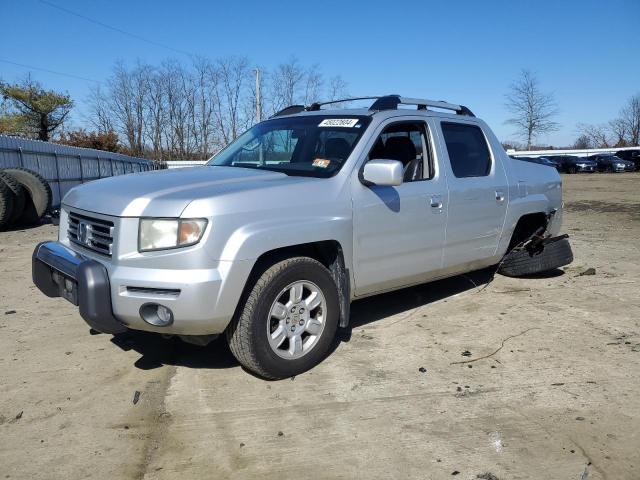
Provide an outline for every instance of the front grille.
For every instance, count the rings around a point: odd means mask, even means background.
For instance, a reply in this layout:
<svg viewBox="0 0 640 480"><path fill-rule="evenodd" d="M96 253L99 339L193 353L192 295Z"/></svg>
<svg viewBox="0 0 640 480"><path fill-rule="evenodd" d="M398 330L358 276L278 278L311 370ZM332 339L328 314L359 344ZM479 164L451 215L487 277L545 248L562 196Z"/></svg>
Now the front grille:
<svg viewBox="0 0 640 480"><path fill-rule="evenodd" d="M90 250L104 255L111 256L114 233L114 222L79 214L75 212L69 212L68 237L71 242Z"/></svg>

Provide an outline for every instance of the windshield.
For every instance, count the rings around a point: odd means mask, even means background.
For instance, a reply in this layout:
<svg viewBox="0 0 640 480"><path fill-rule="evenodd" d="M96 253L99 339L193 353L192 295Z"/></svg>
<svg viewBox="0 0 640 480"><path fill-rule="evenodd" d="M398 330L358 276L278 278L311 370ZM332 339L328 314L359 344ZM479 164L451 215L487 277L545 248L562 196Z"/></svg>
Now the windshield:
<svg viewBox="0 0 640 480"><path fill-rule="evenodd" d="M362 116L332 116L314 115L278 118L259 123L246 132L210 160L206 165L213 166L225 166L271 170L291 175L322 177L329 177L337 173L351 153L370 121L370 117Z"/></svg>

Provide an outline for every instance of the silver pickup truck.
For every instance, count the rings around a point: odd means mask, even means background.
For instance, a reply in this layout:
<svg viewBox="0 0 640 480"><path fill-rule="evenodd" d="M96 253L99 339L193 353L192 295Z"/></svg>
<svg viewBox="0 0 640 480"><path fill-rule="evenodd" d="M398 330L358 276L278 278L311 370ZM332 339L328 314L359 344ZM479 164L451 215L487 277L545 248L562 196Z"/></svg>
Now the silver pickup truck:
<svg viewBox="0 0 640 480"><path fill-rule="evenodd" d="M351 300L492 266L506 275L527 275L557 268L573 260L568 240L558 236L562 218L562 189L560 176L554 168L509 158L487 125L462 105L389 95L375 98L369 109L326 109L327 104L293 105L248 130L202 167L157 171L104 179L73 188L63 200L58 241L39 243L33 254L33 281L45 295L65 298L79 307L80 315L94 330L115 334L131 329L179 336L186 341L203 344L224 333L234 355L245 368L267 378L282 378L303 372L320 362L329 350L339 326L348 327Z"/></svg>

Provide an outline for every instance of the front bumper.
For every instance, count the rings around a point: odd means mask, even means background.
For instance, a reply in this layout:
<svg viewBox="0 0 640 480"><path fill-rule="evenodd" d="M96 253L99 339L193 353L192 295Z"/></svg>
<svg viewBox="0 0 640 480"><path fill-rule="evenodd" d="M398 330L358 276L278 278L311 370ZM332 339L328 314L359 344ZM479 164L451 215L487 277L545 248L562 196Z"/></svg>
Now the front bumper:
<svg viewBox="0 0 640 480"><path fill-rule="evenodd" d="M577 172L585 172L592 173L596 171L596 167L591 165L576 165L576 168Z"/></svg>
<svg viewBox="0 0 640 480"><path fill-rule="evenodd" d="M206 335L222 333L232 318L253 264L253 261L215 262L205 269L146 268L101 261L76 252L60 242L45 242L38 245L33 254L32 268L34 284L48 297L63 297L78 306L83 319L94 329L106 333L117 333L130 329L180 335ZM174 322L167 326L158 326L145 322L141 316L140 309L148 303L164 305L173 312ZM149 262L156 266L161 265L157 259L150 258Z"/></svg>
<svg viewBox="0 0 640 480"><path fill-rule="evenodd" d="M63 297L79 307L80 314L89 326L100 332L113 334L125 332L128 328L117 320L112 312L109 278L105 267L97 261L83 257L57 242L44 242L39 244L33 252L32 261L32 276L34 284L46 295L50 297Z"/></svg>

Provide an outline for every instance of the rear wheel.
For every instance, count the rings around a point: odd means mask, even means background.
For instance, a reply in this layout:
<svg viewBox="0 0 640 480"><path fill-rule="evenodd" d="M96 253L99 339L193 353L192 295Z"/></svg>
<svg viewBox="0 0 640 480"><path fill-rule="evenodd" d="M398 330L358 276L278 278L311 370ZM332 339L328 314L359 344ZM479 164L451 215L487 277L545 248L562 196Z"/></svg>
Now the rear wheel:
<svg viewBox="0 0 640 480"><path fill-rule="evenodd" d="M295 257L277 263L265 271L254 284L226 332L230 349L238 361L247 369L265 378L277 379L297 375L315 366L325 357L334 338L339 319L339 295L334 281L328 269L315 260L307 257Z"/></svg>
<svg viewBox="0 0 640 480"><path fill-rule="evenodd" d="M531 251L524 249L514 250L507 254L500 265L498 272L503 275L513 277L527 276L550 271L569 264L573 261L573 254L569 242L566 238L562 238L545 244L543 249Z"/></svg>

